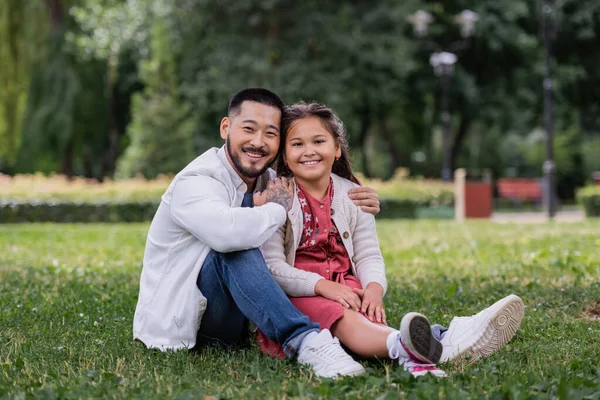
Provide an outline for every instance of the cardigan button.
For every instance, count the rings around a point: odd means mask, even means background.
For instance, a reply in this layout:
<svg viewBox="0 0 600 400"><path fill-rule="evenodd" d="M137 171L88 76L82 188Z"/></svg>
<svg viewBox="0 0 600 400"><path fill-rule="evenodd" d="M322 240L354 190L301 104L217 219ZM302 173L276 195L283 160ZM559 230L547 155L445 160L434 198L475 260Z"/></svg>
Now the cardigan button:
<svg viewBox="0 0 600 400"><path fill-rule="evenodd" d="M335 210L333 209L331 209L331 215L334 215L335 214Z"/></svg>
<svg viewBox="0 0 600 400"><path fill-rule="evenodd" d="M343 233L343 237L344 239L348 239L349 235L349 234L347 231Z"/></svg>

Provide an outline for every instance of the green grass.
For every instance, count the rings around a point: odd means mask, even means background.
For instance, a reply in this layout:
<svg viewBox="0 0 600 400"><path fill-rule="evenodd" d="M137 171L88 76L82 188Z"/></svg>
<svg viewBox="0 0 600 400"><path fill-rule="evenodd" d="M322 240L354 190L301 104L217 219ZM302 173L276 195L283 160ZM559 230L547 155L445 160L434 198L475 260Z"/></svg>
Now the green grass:
<svg viewBox="0 0 600 400"><path fill-rule="evenodd" d="M600 323L594 311L600 312L600 220L574 224L504 225L483 222L476 223L384 221L378 223L380 241L387 264L390 288L385 300L389 322L397 325L405 311L423 311L432 321L448 324L454 315L470 315L511 292L522 296L526 305L525 319L513 340L501 350L471 366L464 362L442 365L449 374L447 379L413 378L392 363L377 360L367 363L368 375L340 380L320 380L293 361L275 361L260 354L256 346L234 350L206 349L195 355L184 352L162 353L146 350L141 344L133 342L131 330L147 224L117 225L0 225L0 398L203 398L334 398L392 399L399 398L600 398Z"/></svg>

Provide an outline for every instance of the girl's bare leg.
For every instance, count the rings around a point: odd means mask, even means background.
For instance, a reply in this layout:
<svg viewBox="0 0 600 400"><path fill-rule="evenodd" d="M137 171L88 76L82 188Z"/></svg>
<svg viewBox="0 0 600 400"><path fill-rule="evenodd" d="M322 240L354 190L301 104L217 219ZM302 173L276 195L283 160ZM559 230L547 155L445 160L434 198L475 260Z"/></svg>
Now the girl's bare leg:
<svg viewBox="0 0 600 400"><path fill-rule="evenodd" d="M344 308L344 313L343 317L334 323L330 329L333 335L338 338L344 345L357 354L363 357L370 357L389 358L388 349L386 343L389 334L397 331L389 327L371 322L365 316L358 312Z"/></svg>

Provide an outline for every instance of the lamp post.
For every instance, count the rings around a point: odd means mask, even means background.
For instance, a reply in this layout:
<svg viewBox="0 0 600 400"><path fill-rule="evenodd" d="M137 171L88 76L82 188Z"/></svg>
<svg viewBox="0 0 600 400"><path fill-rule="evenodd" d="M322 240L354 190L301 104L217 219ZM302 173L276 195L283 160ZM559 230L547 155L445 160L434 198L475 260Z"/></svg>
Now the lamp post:
<svg viewBox="0 0 600 400"><path fill-rule="evenodd" d="M553 130L552 99L553 85L551 73L551 46L552 26L553 0L544 0L542 7L543 35L545 46L545 61L546 65L545 78L543 83L545 103L545 128L547 136L546 145L546 160L543 165L543 170L545 182L544 187L544 205L549 219L555 218L556 210L555 183L555 173L556 167L553 155Z"/></svg>
<svg viewBox="0 0 600 400"><path fill-rule="evenodd" d="M430 63L434 69L435 74L440 77L441 93L441 118L443 129L442 148L443 146L443 155L442 180L447 181L452 180L452 173L450 165L450 153L451 117L449 111L449 95L451 79L454 71L454 65L457 60L457 56L449 52L441 52L437 53L433 53L430 58Z"/></svg>
<svg viewBox="0 0 600 400"><path fill-rule="evenodd" d="M449 99L451 78L454 71L454 65L457 60L457 56L451 51L456 51L464 49L468 46L465 41L454 42L450 47L450 51L441 51L440 46L429 40L430 47L436 50L430 57L430 61L435 73L440 79L441 94L440 105L441 112L440 117L442 122L443 132L443 138L442 142L443 152L443 163L441 175L442 180L447 181L452 180L450 143L451 129L451 116L449 110ZM428 27L434 20L430 13L420 10L409 17L409 21L413 26L415 35L422 40L427 36ZM469 10L464 10L454 18L455 23L459 24L461 28L461 34L465 40L471 37L475 31L475 23L478 19L478 14Z"/></svg>

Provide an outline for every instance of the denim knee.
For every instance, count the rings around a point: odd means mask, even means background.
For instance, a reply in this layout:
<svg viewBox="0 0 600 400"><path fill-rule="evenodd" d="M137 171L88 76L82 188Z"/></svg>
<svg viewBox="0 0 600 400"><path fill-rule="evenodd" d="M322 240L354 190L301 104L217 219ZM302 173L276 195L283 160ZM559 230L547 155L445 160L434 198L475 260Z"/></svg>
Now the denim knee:
<svg viewBox="0 0 600 400"><path fill-rule="evenodd" d="M223 257L223 260L230 264L264 264L266 267L266 263L263 256L261 252L258 248L254 248L246 250L225 253L220 253L221 257Z"/></svg>

